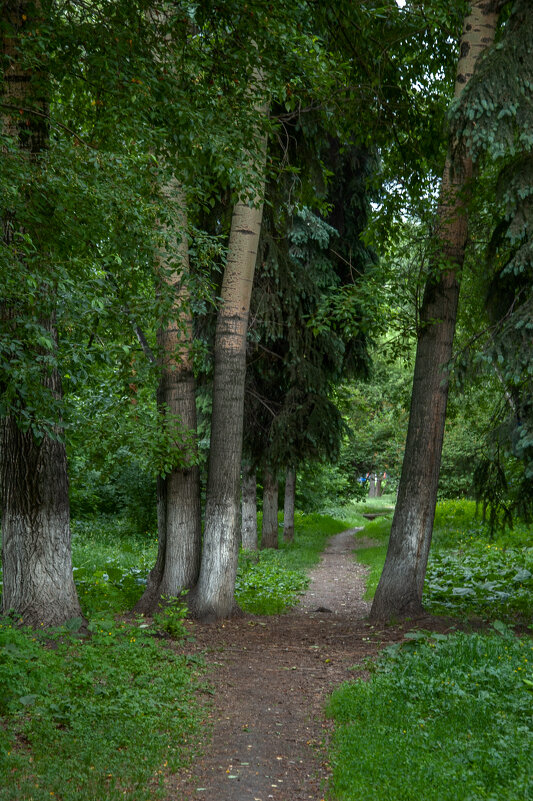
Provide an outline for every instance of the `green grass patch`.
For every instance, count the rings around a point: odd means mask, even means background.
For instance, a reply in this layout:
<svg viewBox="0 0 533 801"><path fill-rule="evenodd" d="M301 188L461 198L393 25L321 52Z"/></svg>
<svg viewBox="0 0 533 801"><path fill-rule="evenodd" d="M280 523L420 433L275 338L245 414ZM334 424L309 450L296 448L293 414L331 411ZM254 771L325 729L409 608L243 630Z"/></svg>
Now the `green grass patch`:
<svg viewBox="0 0 533 801"><path fill-rule="evenodd" d="M342 505L337 505L325 508L322 513L331 516L336 519L350 521L350 525L356 526L360 525L364 525L368 522L362 515L369 513L390 512L394 509L396 498L396 494L385 494L377 498L369 498L351 501Z"/></svg>
<svg viewBox="0 0 533 801"><path fill-rule="evenodd" d="M522 548L499 546L491 542L473 539L459 544L457 548L448 551L443 549L434 551L429 559L424 592L424 605L434 613L464 615L477 614L489 619L496 616L509 620L522 618L530 621L533 617L533 547Z"/></svg>
<svg viewBox="0 0 533 801"><path fill-rule="evenodd" d="M370 601L374 596L383 569L392 519L392 512L386 516L377 518L372 521L364 521L365 527L359 535L375 540L377 545L358 549L356 553L356 559L370 569L367 581L367 586L364 598Z"/></svg>
<svg viewBox="0 0 533 801"><path fill-rule="evenodd" d="M370 600L374 597L379 581L382 572L386 554L386 545L375 546L359 549L356 556L357 560L366 566L369 570L364 597L365 600Z"/></svg>
<svg viewBox="0 0 533 801"><path fill-rule="evenodd" d="M0 620L0 710L4 724L0 729L0 797L5 801L46 801L56 797L64 801L119 801L146 801L164 796L163 779L166 771L178 771L186 763L189 744L197 739L201 712L195 699L199 678L199 663L178 653L157 635L157 627L114 622L113 617L95 617L89 624L90 636L82 638L76 632L80 621L59 630L37 631L16 627L8 617Z"/></svg>
<svg viewBox="0 0 533 801"><path fill-rule="evenodd" d="M501 618L510 622L518 618L529 620L533 617L533 529L518 522L512 530L497 533L493 539L488 529L476 516L476 507L473 501L442 501L437 505L432 544L426 576L423 600L424 606L432 613L463 616L480 615L488 619ZM361 535L379 541L379 546L359 550L355 557L370 568L365 599L373 598L383 568L392 518L388 516L367 523Z"/></svg>
<svg viewBox="0 0 533 801"><path fill-rule="evenodd" d="M341 686L331 698L327 712L337 721L331 753L333 794L340 801L411 801L416 798L438 801L514 801L533 798L533 730L531 712L533 681L533 647L530 638L516 639L503 623L497 623L498 633L487 635L457 633L449 636L414 631L402 647L393 647L379 663L370 681L359 681Z"/></svg>
<svg viewBox="0 0 533 801"><path fill-rule="evenodd" d="M282 613L296 603L300 594L304 593L309 581L307 571L317 563L328 539L332 536L356 524L349 518L342 520L318 514L305 515L296 512L295 519L295 535L293 543L285 543L280 533L279 550L269 549L257 552L241 552L236 585L236 598L238 603L245 612L265 615Z"/></svg>

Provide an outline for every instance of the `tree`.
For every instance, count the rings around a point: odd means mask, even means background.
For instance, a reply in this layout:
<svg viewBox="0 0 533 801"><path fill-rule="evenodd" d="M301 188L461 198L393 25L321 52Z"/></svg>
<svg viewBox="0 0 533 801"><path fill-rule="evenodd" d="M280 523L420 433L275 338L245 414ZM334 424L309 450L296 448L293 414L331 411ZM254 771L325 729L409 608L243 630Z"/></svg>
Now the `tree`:
<svg viewBox="0 0 533 801"><path fill-rule="evenodd" d="M2 147L6 157L0 162L2 214L7 226L1 254L0 280L2 304L0 399L3 428L4 532L10 543L5 549L4 602L10 604L10 592L21 593L29 570L12 572L13 566L23 559L50 561L42 575L49 576L59 594L71 595L74 587L70 566L54 577L55 560L71 563L62 555L70 546L44 546L55 524L67 531L68 505L63 423L65 408L59 376L64 375L67 391L79 392L97 363L107 365L121 384L126 373L132 388L135 369L133 340L144 341L137 316L146 311L145 290L150 287L153 307L154 200L153 180L155 153L161 152L167 130L153 124L161 107L161 76L146 55L168 50L168 40L153 31L143 3L104 3L82 10L77 2L9 5L9 18L3 32L3 56L7 71L2 87ZM16 500L11 467L19 470L17 486L38 492L47 509L45 517L27 503L32 518L15 513L30 540L26 549L22 536L10 537L12 507ZM170 75L165 82L166 113L183 105L183 84ZM50 533L35 539L31 526L42 524ZM20 469L36 475L33 481L20 481ZM54 618L64 615L59 600Z"/></svg>
<svg viewBox="0 0 533 801"><path fill-rule="evenodd" d="M263 507L262 526L261 547L278 549L278 479L276 474L272 469L266 468L263 471Z"/></svg>
<svg viewBox="0 0 533 801"><path fill-rule="evenodd" d="M296 470L288 468L285 475L284 511L283 535L285 543L294 541L294 526L295 504L296 482Z"/></svg>
<svg viewBox="0 0 533 801"><path fill-rule="evenodd" d="M151 612L162 598L177 597L184 590L194 587L198 578L200 559L201 529L200 490L196 440L196 402L191 350L193 324L188 286L189 272L188 242L184 193L175 180L167 188L167 193L172 193L176 204L175 235L170 238L169 248L160 254L158 269L162 281L170 287L174 296L171 309L172 319L157 333L162 362L157 401L163 423L168 423L167 434L173 435L175 451L178 463L169 465L167 474L159 474L157 481L158 530L158 557L149 576L146 591L136 607L138 611Z"/></svg>
<svg viewBox="0 0 533 801"><path fill-rule="evenodd" d="M337 456L343 427L340 413L330 398L332 387L347 375L363 375L367 367L367 348L368 310L361 307L356 276L363 274L372 256L359 239L366 220L368 200L366 182L372 161L368 153L348 144L343 148L322 129L319 136L313 123L314 140L306 144L306 124L302 121L295 130L292 157L306 179L321 162L332 172L322 198L337 229L325 220L324 206L315 213L306 207L291 207L288 199L295 195L291 184L268 187L269 207L265 215L260 258L261 268L253 295L253 323L249 339L245 438L248 457L263 467L265 492L270 486L269 476L288 468L292 473L306 461L321 459L332 462ZM263 504L263 541L273 548L278 540L276 514ZM288 485L294 507L294 484L289 473ZM290 496L287 508L290 517Z"/></svg>
<svg viewBox="0 0 533 801"><path fill-rule="evenodd" d="M43 428L32 414L32 399L19 391L8 410L3 404L0 435L3 583L2 612L13 610L28 625L57 625L81 614L72 573L67 468L61 421L58 417ZM38 277L39 301L32 310L32 302L4 294L0 301L0 318L4 334L11 338L11 352L14 366L18 348L24 348L24 323L34 326L40 346L37 351L37 380L52 406L61 404L62 388L57 362L56 299L53 276L45 249L41 244L43 207L39 208L43 174L46 169L49 132L48 123L49 86L45 58L37 51L27 51L25 43L39 28L42 13L40 3L21 1L5 3L5 18L2 30L3 78L2 91L2 130L5 159L19 162L21 169L32 174L31 188L24 199L28 209L24 219L6 205L2 208L3 246L14 269L16 261L24 272L25 254L29 254Z"/></svg>
<svg viewBox="0 0 533 801"><path fill-rule="evenodd" d="M483 380L483 387L491 386L493 400L490 428L480 442L482 446L474 474L476 497L489 508L492 523L500 515L511 521L514 514L532 517L533 431L532 379L533 349L531 333L533 269L531 188L533 181L533 102L530 86L533 76L533 23L530 4L521 0L513 4L500 41L489 53L469 85L453 117L454 132L459 141L463 141L478 164L484 178L483 191L478 204L481 234L477 257L481 268L476 276L475 296L485 298L484 308L477 327L464 347L460 364L470 381Z"/></svg>
<svg viewBox="0 0 533 801"><path fill-rule="evenodd" d="M246 360L246 339L250 301L262 219L264 180L255 189L251 204L241 200L235 205L231 227L229 246L221 293L221 303L217 316L213 389L213 401L204 536L199 582L189 596L189 608L195 616L205 620L217 619L230 616L235 607L234 592L237 568L244 395ZM266 139L260 135L258 146L260 155L256 163L261 174L264 168L261 162L266 156Z"/></svg>
<svg viewBox="0 0 533 801"><path fill-rule="evenodd" d="M454 158L453 142L449 144L442 182L436 224L435 249L426 283L421 307L410 416L402 473L385 565L373 602L371 616L378 619L399 615L418 613L421 609L422 592L431 539L438 484L449 380L446 370L451 358L459 292L460 274L464 260L467 237L467 208L466 191L472 176L472 163L467 154ZM460 44L454 96L458 99L473 74L476 64L494 39L498 17L492 3L480 0L473 2L465 20Z"/></svg>
<svg viewBox="0 0 533 801"><path fill-rule="evenodd" d="M258 547L257 514L257 483L256 472L248 464L244 463L242 473L242 510L241 533L241 542L243 549L256 551Z"/></svg>

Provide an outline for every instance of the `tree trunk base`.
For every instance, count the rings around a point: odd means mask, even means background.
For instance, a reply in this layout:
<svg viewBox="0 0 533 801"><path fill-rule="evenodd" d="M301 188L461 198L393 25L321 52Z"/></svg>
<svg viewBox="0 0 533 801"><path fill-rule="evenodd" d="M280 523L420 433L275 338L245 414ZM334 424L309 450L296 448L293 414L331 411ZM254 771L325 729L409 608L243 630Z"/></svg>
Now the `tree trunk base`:
<svg viewBox="0 0 533 801"><path fill-rule="evenodd" d="M204 604L200 604L196 593L193 589L186 597L186 601L188 609L188 613L187 617L200 623L205 624L212 624L222 620L228 619L241 618L245 616L244 612L235 601L233 603L228 613L222 614L213 607L207 606Z"/></svg>
<svg viewBox="0 0 533 801"><path fill-rule="evenodd" d="M398 604L391 601L391 603L382 603L376 607L373 603L368 620L374 622L387 622L410 619L421 617L427 614L422 604L417 601L413 601L402 604Z"/></svg>

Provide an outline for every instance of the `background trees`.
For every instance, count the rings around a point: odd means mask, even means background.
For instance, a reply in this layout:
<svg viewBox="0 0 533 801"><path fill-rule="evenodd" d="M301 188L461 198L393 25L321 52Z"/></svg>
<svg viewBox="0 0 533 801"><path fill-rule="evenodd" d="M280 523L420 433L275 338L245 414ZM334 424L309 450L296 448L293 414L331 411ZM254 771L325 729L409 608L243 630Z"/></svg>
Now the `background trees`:
<svg viewBox="0 0 533 801"><path fill-rule="evenodd" d="M160 485L160 552L146 602L195 584L206 456L211 458L205 559L218 558L226 534L230 543L223 615L230 611L234 571L239 444L222 456L232 426L240 440L241 412L229 414L209 430L215 352L215 317L229 307L222 275L233 259L226 251L233 208L254 215L265 204L256 270L247 353L245 451L248 465L276 475L336 459L323 485L343 499L361 489L357 479L371 470L399 472L407 394L403 366L410 358L414 334L431 339L443 314L429 302L447 273L439 256L447 232L426 236L437 213L436 177L442 170L446 147L445 123L462 8L453 3L308 4L220 2L179 3L171 9L152 3L82 5L73 2L10 7L11 22L4 26L2 213L5 232L1 252L0 410L3 420L4 539L8 543L15 465L27 462L30 451L44 455L43 442L70 454L74 507L132 509L139 531L153 526L155 486ZM473 482L479 500L500 499L495 513L525 509L531 501L530 307L531 58L527 4L519 2L503 15L501 39L484 60L452 116L453 162L466 164L462 145L477 161L476 191L470 199L454 192L465 176L446 169L454 198L441 196L441 214L460 228L465 218L443 207L467 207L472 223L467 268L487 252L490 268L467 278L469 300L459 319L458 349L451 409L443 491L453 494L471 486L470 464L477 464ZM63 542L69 543L64 456L44 484L62 488ZM474 415L477 432L491 432L483 446L463 434ZM420 477L429 471L425 449L409 461ZM191 479L190 508L171 488ZM226 523L220 512L229 472L233 475ZM195 380L199 380L200 435L195 422ZM6 588L15 574L5 547ZM194 556L183 556L190 526ZM435 372L435 392L442 397L441 375ZM10 70L32 79L16 83ZM311 503L311 485L299 485ZM430 342L427 363L436 361ZM414 510L411 489L405 503Z"/></svg>

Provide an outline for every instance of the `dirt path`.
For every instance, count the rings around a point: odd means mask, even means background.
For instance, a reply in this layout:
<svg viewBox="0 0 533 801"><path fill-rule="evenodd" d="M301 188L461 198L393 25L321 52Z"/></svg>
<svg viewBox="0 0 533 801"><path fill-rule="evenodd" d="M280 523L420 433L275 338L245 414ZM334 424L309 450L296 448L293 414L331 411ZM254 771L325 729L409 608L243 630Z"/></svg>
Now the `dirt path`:
<svg viewBox="0 0 533 801"><path fill-rule="evenodd" d="M365 568L354 561L352 551L369 543L354 539L355 528L334 536L330 541L320 563L312 572L310 586L298 606L288 614L272 617L247 617L220 624L194 626L195 650L206 652L215 669L208 676L216 691L211 713L213 737L189 774L172 777L167 801L319 801L327 795L328 766L324 746L332 725L324 716L324 705L333 688L341 682L362 674L352 667L375 655L384 644L402 638L404 627L377 629L365 621L369 605L362 598L365 588Z"/></svg>

